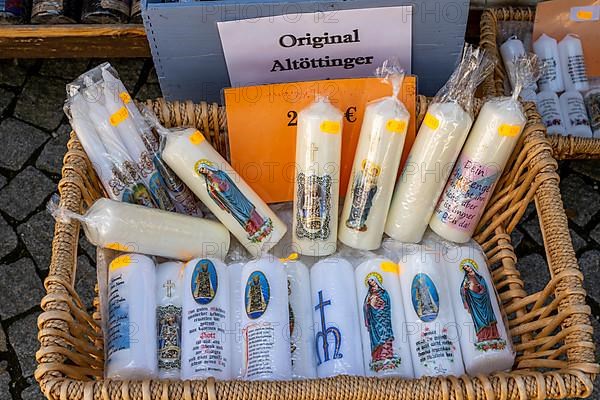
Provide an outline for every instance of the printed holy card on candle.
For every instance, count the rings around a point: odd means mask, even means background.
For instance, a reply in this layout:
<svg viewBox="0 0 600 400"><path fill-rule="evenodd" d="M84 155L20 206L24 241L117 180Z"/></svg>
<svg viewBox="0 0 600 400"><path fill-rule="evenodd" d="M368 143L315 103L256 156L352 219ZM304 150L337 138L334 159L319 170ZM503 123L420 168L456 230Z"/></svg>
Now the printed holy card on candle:
<svg viewBox="0 0 600 400"><path fill-rule="evenodd" d="M360 78L289 83L232 88L224 90L230 151L231 165L257 193L263 200L269 203L292 201L294 184L296 133L298 112L314 101L317 95L327 96L332 104L344 113L342 136L342 147L340 193L345 193L351 172L354 155L360 133L364 112L368 102L392 94L392 87L378 78ZM416 132L416 77L406 75L399 98L405 105L410 114L410 118L402 157L401 168L412 146Z"/></svg>

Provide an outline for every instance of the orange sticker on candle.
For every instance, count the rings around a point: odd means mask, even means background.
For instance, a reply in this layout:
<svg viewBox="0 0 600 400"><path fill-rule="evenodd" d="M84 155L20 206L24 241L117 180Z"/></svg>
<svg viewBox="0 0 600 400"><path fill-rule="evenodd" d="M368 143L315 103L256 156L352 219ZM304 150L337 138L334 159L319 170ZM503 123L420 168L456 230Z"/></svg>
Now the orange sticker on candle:
<svg viewBox="0 0 600 400"><path fill-rule="evenodd" d="M190 142L193 144L197 145L201 143L205 140L205 138L200 131L196 130L189 138Z"/></svg>
<svg viewBox="0 0 600 400"><path fill-rule="evenodd" d="M392 273L399 274L399 265L391 261L382 261L380 265L381 270L385 272L388 272Z"/></svg>
<svg viewBox="0 0 600 400"><path fill-rule="evenodd" d="M122 100L124 104L128 104L131 100L131 99L130 95L126 92L123 92L119 94L120 99Z"/></svg>
<svg viewBox="0 0 600 400"><path fill-rule="evenodd" d="M109 267L109 270L113 271L117 269L126 267L132 264L131 256L127 255L123 255L118 257L112 261Z"/></svg>
<svg viewBox="0 0 600 400"><path fill-rule="evenodd" d="M110 122L112 126L117 126L121 123L126 119L127 119L129 115L127 109L124 107L122 107L110 117Z"/></svg>
<svg viewBox="0 0 600 400"><path fill-rule="evenodd" d="M283 263L283 262L296 261L299 257L298 253L294 253L296 252L289 254L289 256L284 258L280 258L279 260Z"/></svg>
<svg viewBox="0 0 600 400"><path fill-rule="evenodd" d="M388 120L386 124L386 129L391 132L401 134L405 132L407 127L407 122L404 120Z"/></svg>
<svg viewBox="0 0 600 400"><path fill-rule="evenodd" d="M588 10L579 10L577 13L577 19L582 20L591 20L593 17L593 12Z"/></svg>
<svg viewBox="0 0 600 400"><path fill-rule="evenodd" d="M429 128L433 130L437 130L439 126L439 119L433 115L429 113L427 113L424 118L424 119L423 123Z"/></svg>
<svg viewBox="0 0 600 400"><path fill-rule="evenodd" d="M502 124L498 129L498 134L501 136L511 137L515 136L519 134L522 128L518 125Z"/></svg>
<svg viewBox="0 0 600 400"><path fill-rule="evenodd" d="M130 249L129 246L128 246L115 242L107 244L104 247L108 249L110 249L118 251L122 251L126 252L131 250Z"/></svg>
<svg viewBox="0 0 600 400"><path fill-rule="evenodd" d="M320 130L325 133L334 134L339 134L340 132L340 123L336 121L323 121L320 126Z"/></svg>

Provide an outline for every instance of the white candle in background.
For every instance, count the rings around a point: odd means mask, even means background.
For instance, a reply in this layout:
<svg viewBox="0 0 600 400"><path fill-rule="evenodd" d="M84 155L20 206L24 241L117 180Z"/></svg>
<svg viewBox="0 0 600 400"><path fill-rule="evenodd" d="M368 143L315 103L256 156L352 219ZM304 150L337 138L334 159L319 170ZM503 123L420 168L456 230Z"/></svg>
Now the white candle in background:
<svg viewBox="0 0 600 400"><path fill-rule="evenodd" d="M183 291L182 352L182 361L181 378L185 380L194 379L204 379L210 377L221 380L231 379L231 371L230 358L232 349L231 342L227 338L230 316L230 291L227 267L222 261L212 258L197 258L188 262L185 267Z"/></svg>
<svg viewBox="0 0 600 400"><path fill-rule="evenodd" d="M593 136L584 101L582 96L577 90L569 90L560 95L560 104L566 125L567 133L574 136L591 138Z"/></svg>
<svg viewBox="0 0 600 400"><path fill-rule="evenodd" d="M200 132L194 129L189 129L169 136L162 154L164 160L181 179L240 242L253 256L257 256L267 251L277 243L284 235L287 229L285 225L267 205L233 169L217 151L208 143Z"/></svg>
<svg viewBox="0 0 600 400"><path fill-rule="evenodd" d="M366 107L359 140L355 154L351 176L346 195L340 222L338 235L341 242L351 247L367 250L373 250L380 247L386 219L391 200L400 162L410 116L403 103L393 96L370 102Z"/></svg>
<svg viewBox="0 0 600 400"><path fill-rule="evenodd" d="M559 55L563 77L565 91L576 90L582 92L589 90L589 85L581 41L577 35L571 34L567 34L558 44Z"/></svg>
<svg viewBox="0 0 600 400"><path fill-rule="evenodd" d="M241 289L241 275L242 269L245 263L240 262L228 265L227 269L229 277L230 287L230 319L229 328L232 346L231 359L231 373L233 379L241 379L243 374L242 361L243 356L242 354L243 348L242 343L243 339L242 332L242 313L244 312L243 299L243 295Z"/></svg>
<svg viewBox="0 0 600 400"><path fill-rule="evenodd" d="M279 260L271 256L265 257L248 262L242 269L241 280L241 289L244 301L244 311L242 315L243 345L243 380L289 380L292 376L289 330L289 321L287 281L287 275L283 265Z"/></svg>
<svg viewBox="0 0 600 400"><path fill-rule="evenodd" d="M458 103L433 103L428 109L423 123L420 128L401 176L398 181L395 191L385 227L385 232L394 239L404 242L415 243L420 241L428 225L438 200L473 123L473 119Z"/></svg>
<svg viewBox="0 0 600 400"><path fill-rule="evenodd" d="M430 222L431 229L447 240L463 243L469 240L473 233L493 192L495 186L521 134L526 122L519 102L512 98L498 98L487 101L482 108L468 137L452 173L440 198Z"/></svg>
<svg viewBox="0 0 600 400"><path fill-rule="evenodd" d="M352 265L345 259L338 257L331 257L320 261L311 267L310 275L314 323L315 325L315 347L317 354L317 372L319 379L338 375L347 375L364 376L364 367L361 346L361 341L354 273Z"/></svg>
<svg viewBox="0 0 600 400"><path fill-rule="evenodd" d="M563 92L564 86L562 72L559 55L557 40L543 33L533 44L533 49L540 61L542 67L540 76L538 83L541 91Z"/></svg>
<svg viewBox="0 0 600 400"><path fill-rule="evenodd" d="M503 61L512 89L515 89L516 84L515 69L515 60L526 55L526 52L522 41L515 37L511 37L500 46L500 51ZM521 95L524 99L531 101L535 98L535 93L537 90L537 86L535 82L532 82L523 88Z"/></svg>
<svg viewBox="0 0 600 400"><path fill-rule="evenodd" d="M314 103L299 112L296 139L296 168L294 182L294 202L292 240L295 247L301 255L321 256L332 254L336 249L338 222L338 211L341 159L342 125L343 114L326 99L317 99Z"/></svg>
<svg viewBox="0 0 600 400"><path fill-rule="evenodd" d="M184 264L180 262L165 262L157 266L156 277L157 285L156 284L157 303L156 313L157 323L157 336L159 379L179 379L180 375L181 361L181 334L182 312L183 271Z"/></svg>
<svg viewBox="0 0 600 400"><path fill-rule="evenodd" d="M406 344L408 340L407 334L403 300L399 280L400 266L387 258L374 258L364 262L357 267L355 274L363 352L364 366L367 376L397 376L407 378L414 378L410 349Z"/></svg>
<svg viewBox="0 0 600 400"><path fill-rule="evenodd" d="M88 209L85 215L81 218L87 239L96 246L122 251L133 251L181 260L188 260L194 257L212 256L222 258L226 255L229 248L229 232L218 222L115 201L104 198L100 198Z"/></svg>
<svg viewBox="0 0 600 400"><path fill-rule="evenodd" d="M587 92L584 100L590 121L590 125L593 132L594 138L600 138L600 88L596 88Z"/></svg>
<svg viewBox="0 0 600 400"><path fill-rule="evenodd" d="M563 119L563 115L561 111L561 106L558 97L554 91L545 90L537 94L537 98L536 105L549 134L566 135L567 133L565 122Z"/></svg>
<svg viewBox="0 0 600 400"><path fill-rule="evenodd" d="M107 350L106 377L110 379L143 380L155 378L158 372L156 330L156 299L154 291L156 280L155 263L148 257L137 254L128 254L117 257L108 266L108 295Z"/></svg>
<svg viewBox="0 0 600 400"><path fill-rule="evenodd" d="M499 306L497 295L491 275L487 266L486 258L480 247L472 242L464 245L456 246L446 243L446 255L447 265L446 270L454 313L459 329L461 350L466 371L469 375L475 376L479 374L488 375L494 372L508 370L512 367L515 357L510 337L506 328L504 316Z"/></svg>
<svg viewBox="0 0 600 400"><path fill-rule="evenodd" d="M415 244L400 246L401 250L398 256L401 270L400 283L405 306L405 314L415 377L447 375L459 376L464 373L464 369L458 335L445 273L446 264L435 249Z"/></svg>
<svg viewBox="0 0 600 400"><path fill-rule="evenodd" d="M282 260L287 273L290 329L290 344L292 368L292 375L294 379L311 379L317 377L316 368L316 359L314 341L314 336L313 313L311 300L310 281L310 276L309 271L306 265L300 261L293 259Z"/></svg>

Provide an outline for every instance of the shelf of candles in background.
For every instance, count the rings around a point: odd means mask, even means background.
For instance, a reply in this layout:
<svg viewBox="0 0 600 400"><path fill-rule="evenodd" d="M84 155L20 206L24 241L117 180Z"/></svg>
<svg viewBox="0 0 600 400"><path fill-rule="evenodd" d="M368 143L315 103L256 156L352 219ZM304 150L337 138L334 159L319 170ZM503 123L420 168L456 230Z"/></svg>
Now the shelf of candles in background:
<svg viewBox="0 0 600 400"><path fill-rule="evenodd" d="M582 92L589 90L589 85L585 63L584 55L581 41L577 35L571 34L567 34L558 44L559 55L563 77L565 91L576 90Z"/></svg>
<svg viewBox="0 0 600 400"><path fill-rule="evenodd" d="M557 95L554 91L544 90L537 93L536 106L539 112L543 122L546 127L549 134L565 135L568 133L566 125L566 121L561 110L561 104Z"/></svg>
<svg viewBox="0 0 600 400"><path fill-rule="evenodd" d="M142 22L142 15L141 11L142 5L142 1L140 0L133 0L131 5L130 16L130 23L139 24L143 23Z"/></svg>
<svg viewBox="0 0 600 400"><path fill-rule="evenodd" d="M385 232L394 239L410 243L419 243L428 225L438 200L473 123L473 100L475 89L493 69L492 61L480 50L467 45L463 50L462 60L446 84L436 95L429 106L423 122L416 138L401 176L398 180L385 225Z"/></svg>
<svg viewBox="0 0 600 400"><path fill-rule="evenodd" d="M566 126L567 132L576 136L592 138L592 132L589 121L586 108L583 97L579 91L575 90L568 90L560 95L559 99Z"/></svg>
<svg viewBox="0 0 600 400"><path fill-rule="evenodd" d="M515 90L517 82L516 80L515 61L519 58L526 56L526 52L522 41L515 36L513 36L503 43L500 47L500 53L511 85L511 89ZM521 89L520 96L527 101L535 101L535 94L538 88L535 81L530 81Z"/></svg>
<svg viewBox="0 0 600 400"><path fill-rule="evenodd" d="M125 23L129 20L130 12L130 0L83 0L83 4L81 18L81 22L86 23L102 24L121 23Z"/></svg>
<svg viewBox="0 0 600 400"><path fill-rule="evenodd" d="M545 34L542 34L533 44L533 50L540 60L541 66L540 76L538 83L540 91L551 91L556 93L564 91L563 73L559 55L558 44L556 39Z"/></svg>
<svg viewBox="0 0 600 400"><path fill-rule="evenodd" d="M0 24L22 24L26 22L28 14L28 10L29 0L13 0L11 1L4 1L0 2Z"/></svg>
<svg viewBox="0 0 600 400"><path fill-rule="evenodd" d="M35 24L67 24L76 23L81 13L81 0L33 0L31 18L31 22Z"/></svg>

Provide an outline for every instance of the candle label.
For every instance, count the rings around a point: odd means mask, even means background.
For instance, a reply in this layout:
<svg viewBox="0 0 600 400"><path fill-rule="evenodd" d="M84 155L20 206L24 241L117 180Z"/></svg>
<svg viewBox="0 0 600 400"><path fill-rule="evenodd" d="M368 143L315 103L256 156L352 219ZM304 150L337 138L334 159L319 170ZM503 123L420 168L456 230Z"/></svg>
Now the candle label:
<svg viewBox="0 0 600 400"><path fill-rule="evenodd" d="M215 266L211 260L203 259L197 263L192 274L191 285L192 296L197 303L203 305L209 304L214 298L218 289L218 278Z"/></svg>
<svg viewBox="0 0 600 400"><path fill-rule="evenodd" d="M293 367L295 360L295 352L297 348L297 343L298 337L294 337L295 331L295 316L291 301L291 297L292 293L290 280L287 280L288 294L288 300L289 322L290 343L291 361Z"/></svg>
<svg viewBox="0 0 600 400"><path fill-rule="evenodd" d="M116 127L129 117L129 115L128 111L125 107L121 107L120 109L110 116L110 121L111 125Z"/></svg>
<svg viewBox="0 0 600 400"><path fill-rule="evenodd" d="M501 124L498 129L498 133L500 136L511 137L517 136L521 132L521 128L519 125Z"/></svg>
<svg viewBox="0 0 600 400"><path fill-rule="evenodd" d="M391 132L401 134L405 132L407 128L407 123L405 120L401 120L391 119L386 122L386 129Z"/></svg>
<svg viewBox="0 0 600 400"><path fill-rule="evenodd" d="M192 135L190 135L189 139L191 143L197 145L201 143L205 140L205 138L200 131L196 130Z"/></svg>
<svg viewBox="0 0 600 400"><path fill-rule="evenodd" d="M550 97L539 100L536 105L542 117L545 127L558 126L563 126L562 118L559 107L559 106L553 97Z"/></svg>
<svg viewBox="0 0 600 400"><path fill-rule="evenodd" d="M128 188L123 191L122 198L122 202L128 203L135 204L151 208L156 208L156 205L152 197L148 188L142 183L137 183Z"/></svg>
<svg viewBox="0 0 600 400"><path fill-rule="evenodd" d="M198 202L195 196L191 191L171 169L162 160L157 154L153 160L156 168L159 172L160 178L163 186L166 188L179 211L185 214L193 216L201 216L203 215Z"/></svg>
<svg viewBox="0 0 600 400"><path fill-rule="evenodd" d="M439 310L439 296L436 286L428 275L424 273L420 273L414 276L411 287L411 295L413 307L418 317L424 322L429 322L433 321L437 318Z"/></svg>
<svg viewBox="0 0 600 400"><path fill-rule="evenodd" d="M463 231L471 231L477 223L480 212L492 190L498 176L498 168L494 165L487 165L462 157L457 163L440 199L435 212L437 217L445 224L450 224L456 228Z"/></svg>
<svg viewBox="0 0 600 400"><path fill-rule="evenodd" d="M426 126L432 130L434 130L438 129L440 123L439 119L432 114L428 113L426 113L423 122Z"/></svg>
<svg viewBox="0 0 600 400"><path fill-rule="evenodd" d="M325 133L332 134L339 134L341 130L341 126L340 122L336 121L323 121L320 126L320 130Z"/></svg>
<svg viewBox="0 0 600 400"><path fill-rule="evenodd" d="M538 82L540 85L544 85L549 84L554 81L558 79L557 66L557 60L553 57L549 57L547 58L541 58L540 61L542 66L541 71L540 77Z"/></svg>
<svg viewBox="0 0 600 400"><path fill-rule="evenodd" d="M577 126L590 126L590 120L589 122L584 102L580 97L569 96L567 99L567 111L569 119L570 125L574 127Z"/></svg>
<svg viewBox="0 0 600 400"><path fill-rule="evenodd" d="M149 177L149 190L157 204L158 208L168 211L173 212L177 211L173 203L166 190L160 175L158 171L156 171Z"/></svg>
<svg viewBox="0 0 600 400"><path fill-rule="evenodd" d="M130 326L129 317L129 304L126 298L122 295L121 290L127 286L121 274L117 274L111 277L109 284L108 315L108 338L107 355L109 363L112 355L117 352L122 350L126 350L130 348L130 329L135 329L136 327ZM110 266L111 271L120 267L127 266L122 264L130 264L131 260L129 256L121 256L114 260ZM116 262L121 264L116 266ZM125 263L126 259L130 262ZM136 334L133 330L132 334Z"/></svg>
<svg viewBox="0 0 600 400"><path fill-rule="evenodd" d="M344 357L340 351L342 342L342 333L334 323L327 327L327 324L325 314L325 307L332 304L332 300L323 300L323 290L318 290L318 302L314 309L315 311L319 311L320 317L320 330L315 335L315 342L317 358L317 365L319 365L330 360L340 359Z"/></svg>
<svg viewBox="0 0 600 400"><path fill-rule="evenodd" d="M465 310L470 314L473 322L473 326L476 338L471 338L471 341L477 350L483 352L494 350L501 350L505 348L507 344L498 331L496 315L492 306L491 293L487 283L482 275L478 273L479 267L475 261L471 259L465 259L460 262L459 268L464 274L460 289L461 296Z"/></svg>
<svg viewBox="0 0 600 400"><path fill-rule="evenodd" d="M174 305L158 306L157 309L158 339L158 365L160 370L179 370L181 366L181 324L182 308Z"/></svg>
<svg viewBox="0 0 600 400"><path fill-rule="evenodd" d="M273 367L273 361L277 357L273 353L276 339L275 334L275 326L268 322L250 323L242 332L245 346L244 353L244 378L250 379L264 375L272 375L278 373Z"/></svg>
<svg viewBox="0 0 600 400"><path fill-rule="evenodd" d="M570 77L573 84L584 83L588 81L584 58L583 54L577 54L573 55L569 55L567 58L567 71Z"/></svg>
<svg viewBox="0 0 600 400"><path fill-rule="evenodd" d="M254 205L237 186L227 173L218 168L214 163L206 159L200 159L195 165L194 169L198 175L204 176L209 197L223 210L230 214L243 228L247 232L249 241L253 243L260 243L270 235L273 229L273 223L271 219L260 214Z"/></svg>
<svg viewBox="0 0 600 400"><path fill-rule="evenodd" d="M121 99L124 104L129 104L127 103L131 102L131 98L128 92L124 91L119 94L119 98Z"/></svg>
<svg viewBox="0 0 600 400"><path fill-rule="evenodd" d="M251 319L256 319L261 317L267 309L270 298L270 289L268 281L263 272L259 271L255 271L250 274L246 284L245 295L245 305L247 316Z"/></svg>
<svg viewBox="0 0 600 400"><path fill-rule="evenodd" d="M378 190L377 182L381 171L380 166L365 159L361 164L361 169L355 175L352 184L352 203L349 215L345 223L348 228L362 232L368 231L367 220L372 207L374 198Z"/></svg>
<svg viewBox="0 0 600 400"><path fill-rule="evenodd" d="M382 275L376 272L370 272L365 278L365 284L367 288L367 293L363 302L363 308L365 327L369 333L371 349L371 360L369 363L369 367L372 371L377 372L397 369L401 364L401 358L396 354L394 354L394 342L395 338L392 326L391 307L391 299L387 291L383 286L383 279Z"/></svg>
<svg viewBox="0 0 600 400"><path fill-rule="evenodd" d="M296 235L299 238L307 238L311 240L319 239L324 240L329 238L331 231L330 225L331 217L331 193L332 179L330 175L324 174L323 176L313 175L306 175L301 171L297 177L297 195L298 203L296 219L297 220Z"/></svg>
<svg viewBox="0 0 600 400"><path fill-rule="evenodd" d="M600 91L592 91L587 94L585 98L585 103L588 113L591 127L595 134L600 133Z"/></svg>

